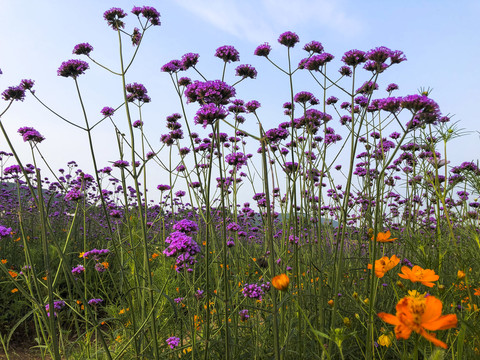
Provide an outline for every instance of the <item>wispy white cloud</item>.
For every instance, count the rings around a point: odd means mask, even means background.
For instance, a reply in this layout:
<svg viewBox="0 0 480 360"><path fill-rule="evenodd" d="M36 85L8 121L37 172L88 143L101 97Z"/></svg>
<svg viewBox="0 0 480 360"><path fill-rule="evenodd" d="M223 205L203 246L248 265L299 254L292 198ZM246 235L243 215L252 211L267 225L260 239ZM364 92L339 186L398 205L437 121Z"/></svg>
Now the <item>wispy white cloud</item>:
<svg viewBox="0 0 480 360"><path fill-rule="evenodd" d="M334 29L343 34L357 33L362 27L360 21L349 15L344 9L344 0L175 0L178 5L193 13L220 30L240 38L244 38L254 43L260 43L266 40L276 38L280 32L287 30L295 31L295 27L302 26L307 26L311 29Z"/></svg>
<svg viewBox="0 0 480 360"><path fill-rule="evenodd" d="M213 26L223 31L240 38L245 38L250 41L256 43L263 42L266 38L270 38L276 33L271 25L266 21L262 21L258 15L258 8L255 1L213 0L176 0L178 5L202 18Z"/></svg>

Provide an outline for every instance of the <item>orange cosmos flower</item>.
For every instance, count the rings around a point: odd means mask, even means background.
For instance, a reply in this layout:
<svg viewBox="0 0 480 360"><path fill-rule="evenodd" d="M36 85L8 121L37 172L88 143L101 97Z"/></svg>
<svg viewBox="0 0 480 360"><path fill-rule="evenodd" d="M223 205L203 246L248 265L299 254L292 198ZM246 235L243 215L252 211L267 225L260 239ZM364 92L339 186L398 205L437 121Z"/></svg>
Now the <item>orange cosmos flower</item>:
<svg viewBox="0 0 480 360"><path fill-rule="evenodd" d="M397 303L396 308L396 315L381 312L377 315L384 321L395 326L396 339L408 339L413 331L419 334L435 345L447 349L447 344L437 339L435 334L430 333L426 330L432 331L449 329L457 326L457 314L441 315L443 305L441 301L433 296L406 296Z"/></svg>
<svg viewBox="0 0 480 360"><path fill-rule="evenodd" d="M394 255L390 258L386 256L385 256L380 259L375 261L375 274L378 278L382 278L385 274L387 272L396 266L400 261L400 259ZM372 264L368 264L368 269L372 269Z"/></svg>
<svg viewBox="0 0 480 360"><path fill-rule="evenodd" d="M428 287L433 287L434 285L433 281L437 281L439 279L439 275L436 275L434 270L428 269L424 269L417 265L416 265L411 269L406 266L401 267L402 274L397 274L402 278L411 280L413 282L419 282Z"/></svg>
<svg viewBox="0 0 480 360"><path fill-rule="evenodd" d="M9 270L8 271L9 273L12 278L16 278L18 275L16 272Z"/></svg>
<svg viewBox="0 0 480 360"><path fill-rule="evenodd" d="M391 234L390 230L386 232L379 232L376 239L377 242L392 242L398 238L390 238ZM372 236L371 240L374 240L374 237Z"/></svg>
<svg viewBox="0 0 480 360"><path fill-rule="evenodd" d="M474 295L480 296L480 287L477 289L473 289L475 290Z"/></svg>
<svg viewBox="0 0 480 360"><path fill-rule="evenodd" d="M289 277L285 274L281 274L276 276L271 280L272 285L278 290L282 291L286 291L288 287L289 283Z"/></svg>

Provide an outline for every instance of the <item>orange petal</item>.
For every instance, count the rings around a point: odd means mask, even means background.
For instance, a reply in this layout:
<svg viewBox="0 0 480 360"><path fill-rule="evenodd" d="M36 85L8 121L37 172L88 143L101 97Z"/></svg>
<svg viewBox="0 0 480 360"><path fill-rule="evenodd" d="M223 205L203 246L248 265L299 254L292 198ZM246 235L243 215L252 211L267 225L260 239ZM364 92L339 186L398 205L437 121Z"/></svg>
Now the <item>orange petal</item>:
<svg viewBox="0 0 480 360"><path fill-rule="evenodd" d="M409 279L412 272L412 270L406 266L402 266L401 271L402 273L397 274L404 279Z"/></svg>
<svg viewBox="0 0 480 360"><path fill-rule="evenodd" d="M397 340L398 339L407 339L410 337L412 330L413 329L411 329L402 323L401 323L395 327L395 332Z"/></svg>
<svg viewBox="0 0 480 360"><path fill-rule="evenodd" d="M395 316L394 315L382 312L381 312L377 314L384 322L394 325L400 325L401 323L399 319Z"/></svg>
<svg viewBox="0 0 480 360"><path fill-rule="evenodd" d="M450 315L445 315L435 320L426 323L422 323L422 325L425 329L430 330L444 330L458 326L457 325L457 315L455 314L448 314Z"/></svg>
<svg viewBox="0 0 480 360"><path fill-rule="evenodd" d="M429 296L426 298L425 309L425 310L423 314L422 313L421 322L422 324L427 323L429 323L436 320L441 317L442 309L443 306L442 301L437 298L433 296ZM437 330L435 329L431 329L431 328L428 330Z"/></svg>
<svg viewBox="0 0 480 360"><path fill-rule="evenodd" d="M436 346L443 347L441 348L447 349L447 344L442 341L438 340L434 334L429 333L423 329L421 329L420 334L421 335L426 339L431 342Z"/></svg>

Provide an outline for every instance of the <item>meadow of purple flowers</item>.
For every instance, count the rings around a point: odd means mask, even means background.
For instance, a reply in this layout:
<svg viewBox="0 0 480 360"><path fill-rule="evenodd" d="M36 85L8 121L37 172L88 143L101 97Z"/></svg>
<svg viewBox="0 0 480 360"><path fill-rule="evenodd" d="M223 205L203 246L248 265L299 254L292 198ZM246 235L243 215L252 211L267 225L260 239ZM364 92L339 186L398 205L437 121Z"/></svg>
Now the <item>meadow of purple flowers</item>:
<svg viewBox="0 0 480 360"><path fill-rule="evenodd" d="M128 78L145 34L160 25L160 13L151 6L134 7L130 14L119 8L108 9L103 16L109 27L118 34L120 49L125 42L135 48L130 59L120 50L121 71L113 71L94 59L94 49L88 42L75 45L72 53L88 60L72 59L61 63L57 75L70 79L79 94L85 125L71 124L84 131L94 170L91 175L81 170L75 161L54 172L41 152L41 142L50 140L33 127L21 127L17 132L31 148L31 159L20 158L4 126L10 108L31 95L55 115L36 92L32 79L3 90L0 128L9 147L0 152L0 275L5 290L0 294L4 309L0 317L0 337L6 354L11 340L25 335L36 340L42 358L96 358L313 359L404 358L412 354L416 359L442 355L448 358L473 358L480 354L480 333L477 328L480 279L478 275L480 168L472 161L449 165L446 144L460 133L425 89L418 94L398 95L398 84L382 84L383 73L407 60L403 52L382 46L367 51L349 50L340 57L340 67L317 40L304 44L305 58L295 65L290 58L301 39L290 30L280 35L278 39L286 54L275 54L267 42L252 51L276 68L289 83L290 96L283 105L285 118L272 128L263 128L261 100L243 100L237 97L238 84L257 78L257 69L248 63L234 67L237 81L230 85L225 77L241 56L233 46L220 46L214 54L222 63L221 77L209 81L199 69L199 54L188 53L161 66L161 71L171 78L181 111L165 118L166 131L155 144L143 130L142 107L152 101L145 86ZM92 124L82 101L79 81L95 63L122 80L120 106L102 108L100 121ZM110 122L118 142L118 158L109 165L98 164L92 134L98 122ZM458 329L438 333L439 343L424 335L426 330L446 330L455 326L433 326L424 320L437 310L425 309L428 296L440 298L446 313L456 313ZM392 329L376 315L392 311L403 297L422 305L412 310L416 320L400 322ZM412 275L404 275L417 265L429 275L432 269L441 279L427 293L421 270ZM308 73L317 91L294 91L295 75ZM148 173L163 172L166 180L155 189L146 189ZM403 266L401 279L391 269L397 265L382 258L395 255ZM138 18L140 27L126 29L127 14ZM286 55L288 67L280 67L274 59ZM397 305L397 319L404 319L401 306ZM286 274L282 282L272 281L278 274ZM168 163L159 155L168 153ZM40 158L47 169L40 169ZM408 327L408 336L400 326Z"/></svg>

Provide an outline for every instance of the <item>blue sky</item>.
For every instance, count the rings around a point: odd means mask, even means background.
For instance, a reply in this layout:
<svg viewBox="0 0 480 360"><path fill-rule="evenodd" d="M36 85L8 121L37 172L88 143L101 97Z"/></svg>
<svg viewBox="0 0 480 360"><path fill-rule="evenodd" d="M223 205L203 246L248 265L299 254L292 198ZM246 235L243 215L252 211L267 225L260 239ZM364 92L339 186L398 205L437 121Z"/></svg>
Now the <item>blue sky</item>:
<svg viewBox="0 0 480 360"><path fill-rule="evenodd" d="M112 68L118 68L117 34L108 27L102 16L104 11L115 6L129 12L134 5L153 5L161 14L162 25L148 30L137 60L128 77L128 82L140 82L146 86L153 102L144 106L145 128L152 144L159 144L160 135L166 133L165 116L181 111L168 74L160 73L160 67L172 59L178 59L187 52L200 53L199 69L211 80L221 77L222 62L213 56L215 49L223 45L233 45L240 53L240 62L230 65L226 80L235 83L234 70L237 65L247 63L256 67L259 78L242 82L237 89L237 97L247 100L256 99L262 103L260 115L265 128L271 128L284 121L282 104L289 99L288 81L263 58L253 56L254 48L267 41L274 47L271 56L281 67L286 65L286 49L277 43L278 35L287 30L296 32L301 37L293 56L295 64L307 54L300 47L313 40L320 41L328 52L336 56L332 66L340 67L343 53L351 49L367 50L382 45L404 52L408 60L388 70L380 81L381 88L393 82L401 86L397 96L416 93L420 87L433 87L431 97L438 102L443 113L453 115L453 121L459 121L459 127L472 132L468 135L452 142L447 150L451 165L480 158L478 106L480 101L478 60L480 56L480 23L477 18L480 11L480 1L434 1L274 0L175 0L145 3L126 1L84 1L80 3L62 0L36 1L16 1L0 0L0 30L3 36L0 58L0 90L16 84L23 78L34 78L37 95L62 115L74 122L84 124L72 79L57 77L56 70L63 61L78 57L72 54L73 46L81 42L88 42L94 46L93 58ZM22 103L16 103L2 120L22 154L28 156L28 147L15 132L20 126L33 126L47 138L39 147L55 170L65 166L68 161L76 160L84 171L91 172L86 135L64 123L39 105L31 96ZM121 81L91 63L88 72L78 79L92 123L100 118L99 111L105 106L118 106L121 98ZM100 166L105 166L119 158L111 126L105 122L94 133ZM319 90L307 76L299 75L294 91L308 90L320 94ZM138 23L131 13L126 19L128 32ZM153 174L150 186L160 183L163 174ZM4 139L0 137L0 150L8 150ZM189 111L194 112L197 106L190 104ZM331 126L339 127L338 118ZM196 78L192 71L185 75Z"/></svg>

